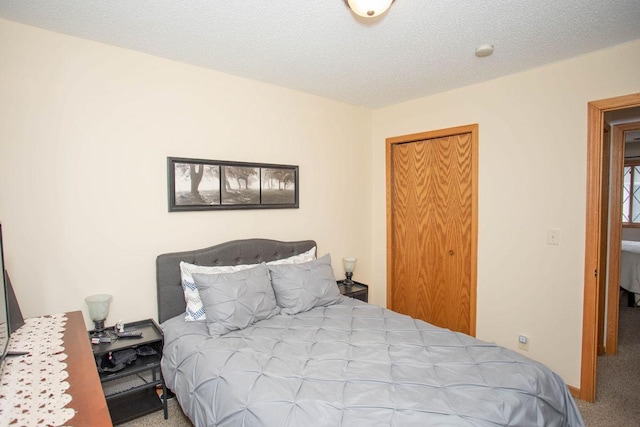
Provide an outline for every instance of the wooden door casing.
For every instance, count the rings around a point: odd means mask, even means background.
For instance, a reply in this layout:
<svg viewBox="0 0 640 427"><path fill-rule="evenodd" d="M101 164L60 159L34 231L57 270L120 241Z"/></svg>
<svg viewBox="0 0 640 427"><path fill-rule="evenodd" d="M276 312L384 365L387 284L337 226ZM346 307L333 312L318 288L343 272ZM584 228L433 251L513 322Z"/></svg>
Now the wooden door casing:
<svg viewBox="0 0 640 427"><path fill-rule="evenodd" d="M597 349L598 355L605 354L605 316L607 268L607 256L601 258L598 270L598 293L599 297L598 306L598 340ZM603 196L601 200L601 207L603 218L609 218L609 200L610 186L609 181L611 157L611 147L610 130L608 126L604 129L603 136L603 160L602 181ZM608 239L609 225L606 220L601 223L601 245L600 252L606 254L608 249Z"/></svg>
<svg viewBox="0 0 640 427"><path fill-rule="evenodd" d="M601 224L603 220L601 209L603 193L602 184L602 171L604 150L602 137L604 129L604 112L640 106L640 93L636 93L617 97L589 102L587 108L587 177L584 278L582 348L580 389L570 388L573 394L588 402L594 402L596 397L596 380L598 332L598 311L599 291L596 273L600 265L600 258L607 255L601 252Z"/></svg>
<svg viewBox="0 0 640 427"><path fill-rule="evenodd" d="M477 125L387 139L387 143L388 305L391 309L442 327L475 335L476 253L477 239Z"/></svg>

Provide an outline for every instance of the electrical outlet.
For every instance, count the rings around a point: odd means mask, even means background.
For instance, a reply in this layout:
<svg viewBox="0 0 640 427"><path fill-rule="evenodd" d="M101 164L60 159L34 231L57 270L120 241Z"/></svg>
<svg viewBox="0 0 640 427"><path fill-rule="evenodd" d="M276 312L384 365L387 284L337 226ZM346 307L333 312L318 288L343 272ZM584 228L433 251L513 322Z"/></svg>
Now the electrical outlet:
<svg viewBox="0 0 640 427"><path fill-rule="evenodd" d="M529 350L529 340L527 336L523 335L519 335L518 340L518 348L522 350L527 351Z"/></svg>

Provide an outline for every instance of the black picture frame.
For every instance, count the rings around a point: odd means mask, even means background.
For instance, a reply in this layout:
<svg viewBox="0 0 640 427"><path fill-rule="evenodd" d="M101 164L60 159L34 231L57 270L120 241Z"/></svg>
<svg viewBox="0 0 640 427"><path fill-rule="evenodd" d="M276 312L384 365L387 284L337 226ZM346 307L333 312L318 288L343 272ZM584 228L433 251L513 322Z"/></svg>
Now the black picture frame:
<svg viewBox="0 0 640 427"><path fill-rule="evenodd" d="M299 208L299 169L297 165L268 164L173 157L167 157L168 195L168 212L212 210L257 209L276 209Z"/></svg>

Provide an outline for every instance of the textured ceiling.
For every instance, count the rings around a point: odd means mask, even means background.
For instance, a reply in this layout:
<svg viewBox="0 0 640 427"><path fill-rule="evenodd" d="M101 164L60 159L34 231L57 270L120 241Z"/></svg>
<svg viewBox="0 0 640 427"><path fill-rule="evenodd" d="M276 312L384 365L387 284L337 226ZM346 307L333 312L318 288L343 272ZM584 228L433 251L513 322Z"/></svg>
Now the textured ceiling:
<svg viewBox="0 0 640 427"><path fill-rule="evenodd" d="M54 31L140 51L365 107L377 108L517 72L640 38L640 0L397 0L386 15L372 21L355 18L341 0L58 0L1 0L0 17ZM477 58L473 51L481 44L495 44L495 53L487 58Z"/></svg>

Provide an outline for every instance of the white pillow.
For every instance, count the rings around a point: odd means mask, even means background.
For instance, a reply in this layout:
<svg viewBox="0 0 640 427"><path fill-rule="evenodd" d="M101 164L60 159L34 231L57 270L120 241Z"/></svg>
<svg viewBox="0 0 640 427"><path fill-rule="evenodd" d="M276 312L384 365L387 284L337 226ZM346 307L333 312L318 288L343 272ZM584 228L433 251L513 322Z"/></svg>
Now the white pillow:
<svg viewBox="0 0 640 427"><path fill-rule="evenodd" d="M193 273L212 274L220 274L231 273L255 267L259 264L223 266L200 266L180 261L181 279L186 305L185 321L202 321L206 320L205 310L192 275ZM282 259L268 262L267 265L291 264L296 264L308 262L314 260L316 255L316 246L303 253Z"/></svg>
<svg viewBox="0 0 640 427"><path fill-rule="evenodd" d="M296 264L308 262L314 260L316 257L316 247L314 246L309 250L303 253L286 258L281 259L272 261L266 263L267 266L271 265L290 264Z"/></svg>

